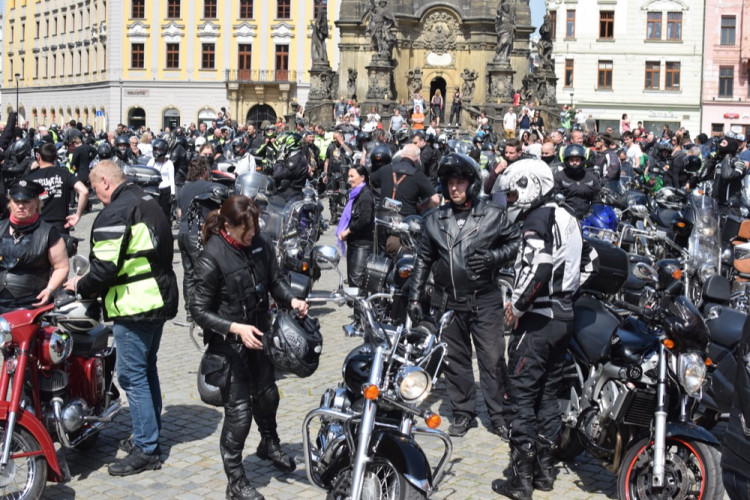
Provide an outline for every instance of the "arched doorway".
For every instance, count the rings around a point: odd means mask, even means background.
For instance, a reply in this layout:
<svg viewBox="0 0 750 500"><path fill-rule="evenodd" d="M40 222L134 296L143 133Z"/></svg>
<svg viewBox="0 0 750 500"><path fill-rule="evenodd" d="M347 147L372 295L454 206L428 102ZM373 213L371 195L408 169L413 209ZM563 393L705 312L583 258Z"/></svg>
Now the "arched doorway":
<svg viewBox="0 0 750 500"><path fill-rule="evenodd" d="M443 115L445 114L446 104L447 83L444 78L438 76L432 79L430 83L430 92L429 96L430 102L436 91L439 89L443 100ZM444 121L444 115L441 119L441 122ZM426 103L431 109L430 103ZM434 118L431 115L430 118Z"/></svg>
<svg viewBox="0 0 750 500"><path fill-rule="evenodd" d="M204 109L198 112L198 127L202 123L206 123L208 129L211 127L212 121L216 120L217 116L213 109Z"/></svg>
<svg viewBox="0 0 750 500"><path fill-rule="evenodd" d="M252 123L257 128L266 120L272 124L275 123L276 117L277 115L271 106L266 104L258 104L250 108L246 117L246 121L248 124Z"/></svg>
<svg viewBox="0 0 750 500"><path fill-rule="evenodd" d="M140 107L134 107L128 110L128 127L134 130L138 130L141 126L145 126L146 122L146 113L144 109Z"/></svg>
<svg viewBox="0 0 750 500"><path fill-rule="evenodd" d="M162 128L165 129L168 127L173 130L179 126L180 120L180 114L178 110L174 108L170 108L165 110L163 116L163 121Z"/></svg>

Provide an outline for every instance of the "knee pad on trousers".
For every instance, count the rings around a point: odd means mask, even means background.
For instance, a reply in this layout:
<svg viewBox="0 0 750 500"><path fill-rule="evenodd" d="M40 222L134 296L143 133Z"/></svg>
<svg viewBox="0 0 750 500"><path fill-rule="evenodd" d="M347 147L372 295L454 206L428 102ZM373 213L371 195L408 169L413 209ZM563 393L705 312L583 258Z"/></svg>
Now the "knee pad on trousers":
<svg viewBox="0 0 750 500"><path fill-rule="evenodd" d="M276 416L280 400L277 384L272 384L253 397L252 413L260 432L262 436L272 437L276 437Z"/></svg>

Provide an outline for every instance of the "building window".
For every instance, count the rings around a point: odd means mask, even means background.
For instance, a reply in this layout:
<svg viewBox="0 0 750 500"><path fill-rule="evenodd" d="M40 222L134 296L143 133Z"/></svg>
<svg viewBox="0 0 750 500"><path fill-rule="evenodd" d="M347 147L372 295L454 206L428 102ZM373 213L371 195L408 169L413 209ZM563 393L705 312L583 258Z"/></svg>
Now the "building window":
<svg viewBox="0 0 750 500"><path fill-rule="evenodd" d="M131 43L131 68L136 69L145 69L145 43Z"/></svg>
<svg viewBox="0 0 750 500"><path fill-rule="evenodd" d="M131 0L131 18L136 19L145 19L145 0Z"/></svg>
<svg viewBox="0 0 750 500"><path fill-rule="evenodd" d="M712 123L711 126L711 136L713 137L720 136L724 134L724 124L722 123Z"/></svg>
<svg viewBox="0 0 750 500"><path fill-rule="evenodd" d="M202 60L201 69L215 69L215 43L202 43L202 51L201 62Z"/></svg>
<svg viewBox="0 0 750 500"><path fill-rule="evenodd" d="M733 67L720 67L719 74L719 97L733 97L733 91L734 69Z"/></svg>
<svg viewBox="0 0 750 500"><path fill-rule="evenodd" d="M35 24L35 39L38 39L40 35L40 21L36 21Z"/></svg>
<svg viewBox="0 0 750 500"><path fill-rule="evenodd" d="M181 4L180 0L167 0L167 18L175 19L180 17L180 4Z"/></svg>
<svg viewBox="0 0 750 500"><path fill-rule="evenodd" d="M319 10L328 2L318 1L314 1L313 15L313 19L317 19Z"/></svg>
<svg viewBox="0 0 750 500"><path fill-rule="evenodd" d="M666 77L665 82L665 90L680 90L680 80L681 62L666 62L665 73Z"/></svg>
<svg viewBox="0 0 750 500"><path fill-rule="evenodd" d="M599 39L614 39L614 11L600 11L599 34Z"/></svg>
<svg viewBox="0 0 750 500"><path fill-rule="evenodd" d="M644 89L649 90L659 90L660 74L660 62L656 61L647 61L645 64L645 78Z"/></svg>
<svg viewBox="0 0 750 500"><path fill-rule="evenodd" d="M647 12L647 40L661 40L662 13L661 12Z"/></svg>
<svg viewBox="0 0 750 500"><path fill-rule="evenodd" d="M39 58L38 56L34 56L34 61L33 78L36 79L39 77Z"/></svg>
<svg viewBox="0 0 750 500"><path fill-rule="evenodd" d="M253 0L240 0L240 4L239 15L240 19L253 19Z"/></svg>
<svg viewBox="0 0 750 500"><path fill-rule="evenodd" d="M238 51L238 80L243 81L250 81L251 71L252 48L251 44L239 44Z"/></svg>
<svg viewBox="0 0 750 500"><path fill-rule="evenodd" d="M166 43L166 69L179 69L179 43Z"/></svg>
<svg viewBox="0 0 750 500"><path fill-rule="evenodd" d="M57 56L55 55L53 55L52 60L52 64L50 73L52 77L55 77L56 76L57 64Z"/></svg>
<svg viewBox="0 0 750 500"><path fill-rule="evenodd" d="M207 19L213 19L217 18L217 0L204 0L204 13L203 17Z"/></svg>
<svg viewBox="0 0 750 500"><path fill-rule="evenodd" d="M50 36L50 30L49 25L50 27L49 19L46 19L45 22L45 36Z"/></svg>
<svg viewBox="0 0 750 500"><path fill-rule="evenodd" d="M25 23L22 23L21 26L20 37L20 41L23 42L25 41Z"/></svg>
<svg viewBox="0 0 750 500"><path fill-rule="evenodd" d="M556 40L556 29L557 17L557 13L556 9L551 11L547 11L550 17L550 35L552 40Z"/></svg>
<svg viewBox="0 0 750 500"><path fill-rule="evenodd" d="M67 23L67 15L63 15L62 20L62 28L61 32L63 33L67 32L68 28Z"/></svg>
<svg viewBox="0 0 750 500"><path fill-rule="evenodd" d="M564 86L567 88L573 87L574 77L574 59L565 59L565 73Z"/></svg>
<svg viewBox="0 0 750 500"><path fill-rule="evenodd" d="M576 10L566 10L566 29L565 38L575 38L575 24Z"/></svg>
<svg viewBox="0 0 750 500"><path fill-rule="evenodd" d="M277 0L277 12L276 19L289 19L291 16L291 0Z"/></svg>
<svg viewBox="0 0 750 500"><path fill-rule="evenodd" d="M598 66L598 89L612 89L612 85L613 61L599 61Z"/></svg>
<svg viewBox="0 0 750 500"><path fill-rule="evenodd" d="M721 16L721 36L720 45L735 45L736 20L736 16Z"/></svg>
<svg viewBox="0 0 750 500"><path fill-rule="evenodd" d="M678 41L682 39L682 12L669 12L667 15L667 40L674 41Z"/></svg>
<svg viewBox="0 0 750 500"><path fill-rule="evenodd" d="M275 56L275 60L276 76L275 80L280 81L288 81L289 77L288 73L289 65L289 45L284 44L282 45L276 45Z"/></svg>

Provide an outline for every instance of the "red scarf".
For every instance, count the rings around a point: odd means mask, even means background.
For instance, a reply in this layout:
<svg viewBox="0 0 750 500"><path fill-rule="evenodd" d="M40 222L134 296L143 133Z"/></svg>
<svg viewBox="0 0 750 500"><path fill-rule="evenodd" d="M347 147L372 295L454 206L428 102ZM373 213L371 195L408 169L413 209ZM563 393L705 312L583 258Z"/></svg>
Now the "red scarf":
<svg viewBox="0 0 750 500"><path fill-rule="evenodd" d="M225 240L231 245L235 248L238 249L246 248L248 246L243 244L239 241L235 239L231 236L223 229L222 230L221 228L220 233Z"/></svg>
<svg viewBox="0 0 750 500"><path fill-rule="evenodd" d="M19 227L28 226L33 224L37 222L40 216L38 212L28 219L22 220L17 219L14 215L10 214L10 222L15 226Z"/></svg>

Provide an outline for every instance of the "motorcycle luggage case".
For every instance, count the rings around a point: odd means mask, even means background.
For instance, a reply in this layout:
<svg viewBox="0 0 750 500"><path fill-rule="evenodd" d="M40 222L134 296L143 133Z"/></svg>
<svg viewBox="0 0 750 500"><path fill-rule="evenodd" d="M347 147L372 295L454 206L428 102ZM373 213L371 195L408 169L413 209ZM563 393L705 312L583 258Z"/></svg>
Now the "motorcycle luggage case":
<svg viewBox="0 0 750 500"><path fill-rule="evenodd" d="M711 342L732 349L739 343L743 333L743 329L747 316L745 313L736 310L725 306L716 305L710 308L706 313L706 325L709 331Z"/></svg>
<svg viewBox="0 0 750 500"><path fill-rule="evenodd" d="M595 249L598 256L598 268L595 274L586 281L582 287L582 291L589 291L602 294L613 294L620 290L628 277L629 271L628 257L626 252L608 242L591 238L585 238L586 242Z"/></svg>
<svg viewBox="0 0 750 500"><path fill-rule="evenodd" d="M162 177L159 171L151 167L139 165L128 165L123 168L127 180L141 186L157 186L161 183Z"/></svg>
<svg viewBox="0 0 750 500"><path fill-rule="evenodd" d="M392 261L387 257L371 254L367 260L362 282L362 286L369 294L382 292L387 279Z"/></svg>

